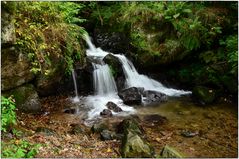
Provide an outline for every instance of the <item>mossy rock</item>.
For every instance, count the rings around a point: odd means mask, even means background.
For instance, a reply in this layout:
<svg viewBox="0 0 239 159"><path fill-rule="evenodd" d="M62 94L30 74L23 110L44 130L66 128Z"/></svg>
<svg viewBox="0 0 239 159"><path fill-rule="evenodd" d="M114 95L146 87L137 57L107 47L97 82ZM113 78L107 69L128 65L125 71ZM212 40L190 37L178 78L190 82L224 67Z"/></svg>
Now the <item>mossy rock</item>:
<svg viewBox="0 0 239 159"><path fill-rule="evenodd" d="M183 155L174 149L174 148L167 145L166 145L161 152L160 155L161 158L183 158Z"/></svg>
<svg viewBox="0 0 239 159"><path fill-rule="evenodd" d="M154 150L151 145L147 142L140 136L129 130L130 131L126 131L128 132L124 134L124 138L122 140L122 150L121 148L122 157L127 158L152 158L154 155Z"/></svg>
<svg viewBox="0 0 239 159"><path fill-rule="evenodd" d="M11 95L13 95L15 100L16 100L16 107L21 111L28 113L39 113L41 110L41 106L39 98L37 92L35 90L34 86L30 84L29 84L22 86L10 91L3 93L8 96Z"/></svg>
<svg viewBox="0 0 239 159"><path fill-rule="evenodd" d="M207 88L208 87L201 86L198 86L194 87L194 88L192 93L194 98L199 102L204 105L204 104L208 104L213 103L216 97L216 93L215 90Z"/></svg>

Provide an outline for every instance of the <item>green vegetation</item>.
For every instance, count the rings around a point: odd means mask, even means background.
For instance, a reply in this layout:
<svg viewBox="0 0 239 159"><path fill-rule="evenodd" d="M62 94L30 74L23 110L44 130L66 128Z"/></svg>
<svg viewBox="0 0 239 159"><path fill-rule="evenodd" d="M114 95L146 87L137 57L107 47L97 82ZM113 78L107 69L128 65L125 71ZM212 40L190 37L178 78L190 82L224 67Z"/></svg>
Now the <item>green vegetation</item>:
<svg viewBox="0 0 239 159"><path fill-rule="evenodd" d="M9 133L11 132L16 138L9 141L3 141L1 142L2 150L1 156L5 158L30 158L34 157L37 153L37 149L39 148L40 144L32 144L27 141L22 139L18 139L19 136L21 136L22 132L18 131L15 127L17 125L17 121L16 112L15 114L16 108L15 101L11 95L8 99L3 96L1 96L1 127L2 135L5 135L5 133Z"/></svg>
<svg viewBox="0 0 239 159"><path fill-rule="evenodd" d="M19 140L12 140L6 144L4 142L2 145L3 149L2 150L2 157L7 158L32 158L37 154L37 150L40 146L40 144L32 144L25 140L21 139Z"/></svg>
<svg viewBox="0 0 239 159"><path fill-rule="evenodd" d="M4 98L6 97L1 96L1 131L6 132L11 128L13 127L11 126L16 124L16 115L15 110L16 108L14 100L11 95L9 98Z"/></svg>
<svg viewBox="0 0 239 159"><path fill-rule="evenodd" d="M60 65L66 65L66 73L70 73L72 69L74 61L79 59L83 54L82 50L82 46L80 44L81 35L85 32L83 28L78 25L85 21L85 20L77 16L81 10L82 6L79 4L72 2L56 2L52 3L46 2L12 2L16 4L15 22L17 38L16 43L21 52L27 55L31 61L32 65L31 71L35 73L41 73L47 75L51 73L52 67L57 63L63 63ZM57 58L62 60L56 61Z"/></svg>
<svg viewBox="0 0 239 159"><path fill-rule="evenodd" d="M235 86L237 85L238 55L238 49L237 10L238 2L121 2L112 2L110 3L96 3L97 8L92 14L92 18L96 23L96 27L107 27L112 32L117 31L126 33L130 39L130 43L132 48L131 55L137 62L143 65L142 67L150 70L153 67L157 67L163 64L176 66L169 70L165 70L169 76L173 77L190 86L201 85L208 85L219 89L223 89L227 90L231 93L237 93L236 88L233 90L229 83Z"/></svg>

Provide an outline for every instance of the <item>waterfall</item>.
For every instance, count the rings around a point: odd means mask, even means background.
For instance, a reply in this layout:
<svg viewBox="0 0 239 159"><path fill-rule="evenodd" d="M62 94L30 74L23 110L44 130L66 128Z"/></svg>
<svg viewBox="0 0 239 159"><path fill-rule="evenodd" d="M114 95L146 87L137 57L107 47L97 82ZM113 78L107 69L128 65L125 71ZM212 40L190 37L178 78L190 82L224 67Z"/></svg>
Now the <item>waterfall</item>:
<svg viewBox="0 0 239 159"><path fill-rule="evenodd" d="M86 52L88 58L94 59L92 63L94 69L93 74L95 96L88 96L86 100L87 104L92 107L91 111L88 114L89 118L94 118L92 117L98 116L103 109L107 109L106 104L108 101L112 101L122 108L123 111L130 112L135 112L134 108L129 106L124 105L122 101L117 94L117 88L113 77L111 73L108 65L104 63L103 58L109 53L104 51L100 48L96 48L92 43L89 36L85 34L85 39L89 47ZM165 94L169 96L179 96L185 94L190 94L190 91L179 90L168 88L164 86L159 82L150 78L145 75L139 74L135 68L132 62L127 59L124 55L116 54L112 54L118 58L121 63L123 68L124 74L126 78L125 84L126 88L131 87L144 87L145 90L154 90Z"/></svg>
<svg viewBox="0 0 239 159"><path fill-rule="evenodd" d="M119 57L118 58L122 64L124 73L126 78L126 84L125 82L126 87L144 87L145 90L152 90L160 92L165 94L169 96L179 96L184 94L188 94L192 93L190 91L178 90L170 88L168 88L164 86L159 82L150 78L145 75L142 75L138 73L131 61L128 60L124 55L120 55L113 55L117 57Z"/></svg>
<svg viewBox="0 0 239 159"><path fill-rule="evenodd" d="M93 63L92 64L94 68L93 76L94 82L94 86L95 94L98 95L104 95L117 93L117 89L113 76L111 74L109 66L106 64L102 65Z"/></svg>
<svg viewBox="0 0 239 159"><path fill-rule="evenodd" d="M75 73L74 68L72 71L72 76L74 84L75 93L75 97L73 99L74 102L79 102L80 101L79 98L78 94L78 90L77 87L78 89L77 85Z"/></svg>
<svg viewBox="0 0 239 159"><path fill-rule="evenodd" d="M86 50L87 57L93 59L94 59L92 63L94 69L93 73L94 89L94 94L96 95L88 96L86 100L87 105L91 106L91 110L88 113L88 119L94 118L94 117L99 115L102 110L107 108L106 106L107 102L111 101L120 106L123 111L127 113L135 111L133 107L131 107L124 105L122 100L121 100L117 94L117 89L115 81L110 69L108 65L103 62L103 58L109 53L102 50L103 49L97 48L95 47L90 40L90 37L86 35L85 39L89 47L90 48ZM113 114L115 114L114 111Z"/></svg>

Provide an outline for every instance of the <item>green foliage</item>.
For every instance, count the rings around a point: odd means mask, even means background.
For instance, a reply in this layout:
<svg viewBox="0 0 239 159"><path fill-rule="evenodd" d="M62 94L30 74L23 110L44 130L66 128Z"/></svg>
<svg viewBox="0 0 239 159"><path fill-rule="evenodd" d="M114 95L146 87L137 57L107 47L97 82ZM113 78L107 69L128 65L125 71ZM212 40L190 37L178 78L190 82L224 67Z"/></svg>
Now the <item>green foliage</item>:
<svg viewBox="0 0 239 159"><path fill-rule="evenodd" d="M228 62L230 66L230 73L237 75L238 67L238 35L236 34L234 35L228 36L225 41L221 40L220 43L221 45L225 46L226 50L225 51L227 52L227 56L226 57Z"/></svg>
<svg viewBox="0 0 239 159"><path fill-rule="evenodd" d="M37 153L37 151L41 145L39 144L32 144L25 140L21 140L23 139L19 140L12 140L8 143L2 143L2 157L7 158L33 158Z"/></svg>
<svg viewBox="0 0 239 159"><path fill-rule="evenodd" d="M109 64L110 71L113 77L116 77L117 73L117 72L116 68L115 68L110 65Z"/></svg>
<svg viewBox="0 0 239 159"><path fill-rule="evenodd" d="M75 54L77 54L78 57L81 56L82 49L80 43L81 36L85 33L84 29L77 24L79 24L85 21L85 19L81 19L78 15L81 10L83 5L79 3L69 2L14 2L17 6L15 23L17 36L16 43L21 51L27 55L32 64L32 69L30 70L34 73L40 73L48 75L53 66L55 58L62 58L67 65L67 70L71 69Z"/></svg>
<svg viewBox="0 0 239 159"><path fill-rule="evenodd" d="M9 98L4 98L6 97L1 96L1 131L5 132L11 128L11 126L16 124L16 115L15 110L16 108L14 99L13 99L11 95Z"/></svg>

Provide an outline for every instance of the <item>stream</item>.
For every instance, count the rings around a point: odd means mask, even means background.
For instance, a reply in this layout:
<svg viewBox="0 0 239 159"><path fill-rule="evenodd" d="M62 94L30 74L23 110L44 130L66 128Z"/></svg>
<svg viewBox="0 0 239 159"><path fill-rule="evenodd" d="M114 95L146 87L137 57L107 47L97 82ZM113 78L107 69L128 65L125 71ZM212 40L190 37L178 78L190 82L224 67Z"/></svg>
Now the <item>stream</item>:
<svg viewBox="0 0 239 159"><path fill-rule="evenodd" d="M192 101L190 97L187 96L183 97L175 97L171 98L166 102L154 105L142 106L134 106L135 110L134 116L140 119L140 123L143 127L148 140L154 147L157 154L159 154L162 149L166 144L176 148L181 153L188 157L217 157L221 158L236 157L238 153L237 148L238 140L238 125L237 106L231 103L219 101L215 104L204 106L199 106ZM43 104L48 108L49 114L49 121L60 124L55 129L62 129L73 123L78 123L86 125L89 129L93 124L103 122L109 125L114 125L130 115L121 114L106 118L95 118L89 121L86 114L90 110L84 109L84 103L76 103L71 100L75 97L70 98L66 96L61 97L51 97L43 100ZM157 119L144 118L151 115L156 116L158 115L166 118L166 120L162 122L157 122ZM68 108L77 108L76 114L66 113L62 112ZM58 109L49 109L49 105L58 105ZM83 96L79 101L84 101ZM118 149L118 143L115 149ZM88 155L83 157L89 157Z"/></svg>

